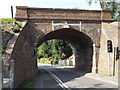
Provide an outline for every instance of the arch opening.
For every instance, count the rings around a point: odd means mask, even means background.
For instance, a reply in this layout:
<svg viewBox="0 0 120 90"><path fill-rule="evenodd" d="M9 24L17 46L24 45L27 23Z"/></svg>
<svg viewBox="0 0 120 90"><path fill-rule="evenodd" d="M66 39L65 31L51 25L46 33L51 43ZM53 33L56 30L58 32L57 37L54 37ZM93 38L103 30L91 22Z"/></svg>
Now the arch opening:
<svg viewBox="0 0 120 90"><path fill-rule="evenodd" d="M87 35L82 32L79 31L71 28L63 28L65 29L61 29L53 31L47 34L41 39L39 41L37 45L37 47L40 46L40 45L48 40L55 39L59 39L64 40L68 42L73 46L75 55L75 69L83 71L91 72L92 70L92 65L93 49L93 42L91 38Z"/></svg>
<svg viewBox="0 0 120 90"><path fill-rule="evenodd" d="M72 59L70 59L71 56L74 57L74 50L71 44L66 41L59 39L51 39L53 40L48 40L38 47L37 52L37 62L43 64L59 65L71 66L75 66L74 63L75 65L74 61L75 62L74 58Z"/></svg>

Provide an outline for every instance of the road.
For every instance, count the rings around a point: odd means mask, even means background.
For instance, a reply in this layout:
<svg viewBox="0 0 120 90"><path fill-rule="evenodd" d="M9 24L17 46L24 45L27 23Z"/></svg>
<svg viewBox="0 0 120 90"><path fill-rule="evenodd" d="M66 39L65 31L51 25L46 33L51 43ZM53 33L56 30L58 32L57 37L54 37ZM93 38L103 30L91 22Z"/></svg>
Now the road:
<svg viewBox="0 0 120 90"><path fill-rule="evenodd" d="M35 83L34 89L35 88L60 88L64 90L71 90L71 88L117 88L117 85L115 85L108 83L93 79L89 78L84 75L84 73L80 74L82 75L75 73L71 72L62 68L58 66L44 65L43 65L39 66L39 68L40 72L37 80Z"/></svg>

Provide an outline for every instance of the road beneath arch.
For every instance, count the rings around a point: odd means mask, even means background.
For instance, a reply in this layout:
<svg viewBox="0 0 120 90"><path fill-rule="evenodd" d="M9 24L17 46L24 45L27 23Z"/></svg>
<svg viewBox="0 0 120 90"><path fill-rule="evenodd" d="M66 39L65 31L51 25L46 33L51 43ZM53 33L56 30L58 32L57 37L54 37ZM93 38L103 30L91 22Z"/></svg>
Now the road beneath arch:
<svg viewBox="0 0 120 90"><path fill-rule="evenodd" d="M117 85L112 85L114 84L104 82L97 80L89 78L85 76L86 73L85 72L81 72L81 75L79 72L79 74L71 72L67 70L60 66L43 65L42 65L39 65L38 67L40 71L39 77L38 78L35 84L34 88L60 88L64 90L64 89L67 90L71 90L71 88L117 88Z"/></svg>

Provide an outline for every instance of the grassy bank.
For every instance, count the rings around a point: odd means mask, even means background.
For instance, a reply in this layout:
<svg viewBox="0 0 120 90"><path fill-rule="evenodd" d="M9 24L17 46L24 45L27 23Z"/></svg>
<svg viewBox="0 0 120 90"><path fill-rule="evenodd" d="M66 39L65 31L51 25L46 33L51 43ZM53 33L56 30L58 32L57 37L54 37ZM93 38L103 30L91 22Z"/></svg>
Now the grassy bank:
<svg viewBox="0 0 120 90"><path fill-rule="evenodd" d="M37 76L36 76L29 78L24 81L22 85L19 86L19 88L34 88L35 81L37 80Z"/></svg>

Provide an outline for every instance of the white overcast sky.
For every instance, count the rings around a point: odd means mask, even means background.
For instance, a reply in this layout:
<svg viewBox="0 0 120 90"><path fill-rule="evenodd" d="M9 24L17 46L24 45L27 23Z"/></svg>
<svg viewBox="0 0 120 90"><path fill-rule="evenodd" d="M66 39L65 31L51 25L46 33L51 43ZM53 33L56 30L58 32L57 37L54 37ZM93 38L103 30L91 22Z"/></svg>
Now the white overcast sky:
<svg viewBox="0 0 120 90"><path fill-rule="evenodd" d="M100 2L93 2L91 6L88 5L87 0L1 0L0 3L0 18L11 18L11 6L13 6L14 8L14 17L15 15L15 10L16 12L15 7L17 6L27 6L32 7L47 8L77 8L82 9L97 10L101 10L99 3Z"/></svg>

